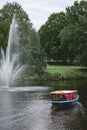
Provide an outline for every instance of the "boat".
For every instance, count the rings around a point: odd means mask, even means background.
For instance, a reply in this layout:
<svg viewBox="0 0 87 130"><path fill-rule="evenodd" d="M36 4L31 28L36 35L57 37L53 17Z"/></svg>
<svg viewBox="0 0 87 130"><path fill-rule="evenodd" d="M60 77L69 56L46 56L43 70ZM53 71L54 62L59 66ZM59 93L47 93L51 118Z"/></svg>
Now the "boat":
<svg viewBox="0 0 87 130"><path fill-rule="evenodd" d="M78 101L79 97L80 96L76 93L79 91L75 90L60 90L56 91L50 92L51 99L51 103L54 105L58 106L59 107L67 107L76 105Z"/></svg>

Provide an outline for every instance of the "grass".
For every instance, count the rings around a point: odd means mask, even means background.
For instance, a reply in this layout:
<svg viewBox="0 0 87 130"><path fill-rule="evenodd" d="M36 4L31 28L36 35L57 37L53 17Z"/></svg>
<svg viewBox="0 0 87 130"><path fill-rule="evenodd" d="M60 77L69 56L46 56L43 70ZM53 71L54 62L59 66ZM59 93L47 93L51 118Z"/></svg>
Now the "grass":
<svg viewBox="0 0 87 130"><path fill-rule="evenodd" d="M87 68L86 71L83 67L77 66L56 66L51 65L47 66L47 67L44 74L40 77L36 76L37 77L32 79L34 80L38 81L36 80L41 80L45 81L49 80L53 81L52 80L54 81L65 80L77 80L81 79L79 80L86 79L87 79Z"/></svg>
<svg viewBox="0 0 87 130"><path fill-rule="evenodd" d="M87 79L87 71L85 72L81 70L84 70L83 67L77 66L55 66L51 65L47 67L46 71L47 75L44 76L48 79L55 80L67 80L82 79Z"/></svg>
<svg viewBox="0 0 87 130"><path fill-rule="evenodd" d="M74 73L79 71L79 70L83 68L79 66L48 66L46 70L46 72L52 73L52 74L57 73L61 73L61 74L66 73L69 72L67 73L73 72L74 72Z"/></svg>

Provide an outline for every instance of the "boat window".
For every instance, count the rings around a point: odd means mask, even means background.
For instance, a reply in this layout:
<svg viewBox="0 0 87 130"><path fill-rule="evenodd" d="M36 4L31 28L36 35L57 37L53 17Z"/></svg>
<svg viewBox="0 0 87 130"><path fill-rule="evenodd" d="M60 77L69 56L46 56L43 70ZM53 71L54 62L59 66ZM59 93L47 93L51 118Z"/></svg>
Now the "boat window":
<svg viewBox="0 0 87 130"><path fill-rule="evenodd" d="M51 96L51 100L55 101L56 99L56 95L52 94Z"/></svg>
<svg viewBox="0 0 87 130"><path fill-rule="evenodd" d="M76 93L73 93L73 99L76 98Z"/></svg>
<svg viewBox="0 0 87 130"><path fill-rule="evenodd" d="M59 95L58 101L59 100L60 101L64 101L68 99L66 97L63 93L63 95Z"/></svg>
<svg viewBox="0 0 87 130"><path fill-rule="evenodd" d="M51 100L56 101L63 101L67 100L67 98L64 94L62 95L56 95L52 94L51 96Z"/></svg>

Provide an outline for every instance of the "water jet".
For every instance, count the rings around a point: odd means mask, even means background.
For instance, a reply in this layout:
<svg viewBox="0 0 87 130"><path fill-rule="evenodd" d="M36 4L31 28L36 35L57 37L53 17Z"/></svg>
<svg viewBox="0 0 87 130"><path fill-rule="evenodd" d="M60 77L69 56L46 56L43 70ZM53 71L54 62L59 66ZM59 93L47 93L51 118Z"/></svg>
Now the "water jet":
<svg viewBox="0 0 87 130"><path fill-rule="evenodd" d="M19 49L20 41L19 43L20 39L18 27L19 29L19 27L16 20L15 15L14 16L12 20L12 22L10 26L9 34L8 38L8 42L6 50L6 52L2 49L4 48L1 48L1 52L0 67L0 84L3 86L8 86L6 87L10 86L10 84L20 76L24 69L24 65L20 65L19 58L19 52L20 54Z"/></svg>

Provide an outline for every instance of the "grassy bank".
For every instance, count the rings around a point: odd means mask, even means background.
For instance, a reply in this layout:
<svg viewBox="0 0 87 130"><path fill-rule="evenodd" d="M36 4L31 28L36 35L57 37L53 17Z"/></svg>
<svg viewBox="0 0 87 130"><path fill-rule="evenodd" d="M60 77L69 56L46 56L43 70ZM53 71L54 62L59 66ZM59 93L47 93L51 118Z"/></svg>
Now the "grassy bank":
<svg viewBox="0 0 87 130"><path fill-rule="evenodd" d="M87 79L87 70L84 70L84 68L79 66L55 66L51 65L47 67L45 71L46 73L42 76L40 77L42 78L36 78L36 80L57 80L55 81L62 80L77 80L81 79L79 80L86 79Z"/></svg>
<svg viewBox="0 0 87 130"><path fill-rule="evenodd" d="M30 85L31 83L31 86L34 82L35 80L35 82L40 81L45 81L43 82L48 81L54 81L69 80L87 80L87 69L82 68L84 67L76 66L53 66L51 65L47 67L44 74L40 77L37 76L39 75L33 75L32 77L28 76L23 76L22 80L21 78L20 80L20 76L17 82L16 80L16 86L17 86L21 85L20 86L24 84L25 85Z"/></svg>
<svg viewBox="0 0 87 130"><path fill-rule="evenodd" d="M77 66L48 66L46 70L46 71L48 74L49 76L50 74L50 78L54 80L67 80L82 79L87 79L87 69L86 71L83 67Z"/></svg>

